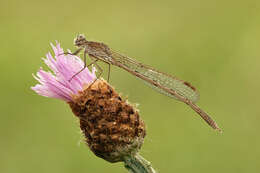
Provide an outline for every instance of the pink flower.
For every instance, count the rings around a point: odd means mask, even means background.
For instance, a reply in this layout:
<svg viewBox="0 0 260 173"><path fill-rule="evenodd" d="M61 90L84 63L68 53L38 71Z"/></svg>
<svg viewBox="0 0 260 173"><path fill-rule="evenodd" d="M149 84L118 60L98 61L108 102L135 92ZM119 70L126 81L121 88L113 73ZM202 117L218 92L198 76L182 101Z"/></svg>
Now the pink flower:
<svg viewBox="0 0 260 173"><path fill-rule="evenodd" d="M70 80L71 78L84 67L84 63L79 57L72 55L65 55L59 43L57 43L56 47L52 45L55 54L54 58L49 52L46 56L46 59L43 59L52 72L45 71L41 68L34 77L40 83L31 88L37 93L43 96L57 98L66 101L74 114L79 120L80 127L85 137L85 140L91 151L97 156L111 163L120 162L125 162L125 166L128 170L136 172L152 170L151 166L145 162L145 161L138 153L144 141L144 138L146 134L145 125L142 119L140 118L138 110L119 95L112 86L109 85L105 80L101 79L96 80L95 69L94 67L91 73L88 68L85 69ZM140 167L140 171L136 170Z"/></svg>
<svg viewBox="0 0 260 173"><path fill-rule="evenodd" d="M47 97L57 98L68 102L72 101L72 95L78 94L78 92L83 90L85 86L92 82L96 79L95 68L92 69L91 73L87 67L82 72L78 74L70 81L71 77L78 72L84 67L84 63L79 57L72 55L65 55L63 50L57 41L56 48L52 43L51 45L55 55L54 59L49 51L46 56L46 59L43 58L44 61L53 72L45 71L41 68L36 75L37 76L33 75L35 79L39 81L40 84L38 84L30 88L40 95Z"/></svg>

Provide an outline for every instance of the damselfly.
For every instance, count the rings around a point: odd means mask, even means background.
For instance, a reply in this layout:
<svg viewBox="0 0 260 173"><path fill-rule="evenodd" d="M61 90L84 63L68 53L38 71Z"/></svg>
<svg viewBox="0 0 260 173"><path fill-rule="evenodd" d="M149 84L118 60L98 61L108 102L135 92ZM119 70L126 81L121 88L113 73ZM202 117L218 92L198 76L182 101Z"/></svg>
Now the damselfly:
<svg viewBox="0 0 260 173"><path fill-rule="evenodd" d="M82 49L84 52L84 68L80 71L74 75L70 78L72 79L87 67L86 62L86 57L88 54L92 61L89 65L92 64L96 65L102 73L103 70L95 63L98 61L103 61L109 65L109 73L110 71L110 65L114 65L123 69L141 79L159 92L175 99L183 102L190 106L197 113L214 129L221 131L221 130L213 119L205 112L194 103L199 99L199 94L193 86L189 83L167 74L158 71L153 68L143 64L135 60L121 54L109 48L106 44L98 42L87 41L84 35L78 35L74 41L75 46L79 48L75 52L70 54L77 55Z"/></svg>

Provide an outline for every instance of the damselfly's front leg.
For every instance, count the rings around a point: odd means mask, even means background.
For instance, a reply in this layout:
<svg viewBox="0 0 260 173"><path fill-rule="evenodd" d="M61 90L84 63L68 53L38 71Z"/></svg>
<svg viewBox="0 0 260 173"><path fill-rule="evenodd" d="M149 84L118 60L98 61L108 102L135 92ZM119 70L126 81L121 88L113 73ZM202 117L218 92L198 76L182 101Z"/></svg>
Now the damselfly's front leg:
<svg viewBox="0 0 260 173"><path fill-rule="evenodd" d="M84 52L84 67L70 78L69 81L70 82L74 77L80 73L87 67L86 63L87 49L85 49ZM89 66L93 64L98 65L96 64L97 58L96 60L92 62L87 66ZM79 49L73 53L74 56L74 53L78 54L81 50L81 48Z"/></svg>
<svg viewBox="0 0 260 173"><path fill-rule="evenodd" d="M103 70L96 62L99 60L97 59L93 56L89 55L92 60L91 64L94 64L98 69L100 73L99 73L97 77L96 75L96 79L88 86L89 89L97 80L98 79L100 79L98 78L102 75L103 71Z"/></svg>
<svg viewBox="0 0 260 173"><path fill-rule="evenodd" d="M102 75L103 71L103 70L96 62L99 60L94 57L95 56L89 55L92 60L91 64L94 64L98 69L100 73L98 74L97 79Z"/></svg>
<svg viewBox="0 0 260 173"><path fill-rule="evenodd" d="M63 52L65 53L58 54L58 56L63 55L76 55L84 48L80 48L78 49L74 52L73 53L69 52Z"/></svg>
<svg viewBox="0 0 260 173"><path fill-rule="evenodd" d="M57 55L59 56L60 55L64 55L64 54L67 55L76 55L84 48L80 48L76 50L76 51L72 53L68 52L65 52L62 54Z"/></svg>

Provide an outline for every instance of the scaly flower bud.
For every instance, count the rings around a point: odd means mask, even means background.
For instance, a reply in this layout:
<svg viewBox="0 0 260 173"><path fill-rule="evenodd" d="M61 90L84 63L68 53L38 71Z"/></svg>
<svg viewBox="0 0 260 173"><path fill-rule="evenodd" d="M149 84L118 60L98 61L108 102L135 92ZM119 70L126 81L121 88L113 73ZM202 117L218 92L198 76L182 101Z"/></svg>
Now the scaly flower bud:
<svg viewBox="0 0 260 173"><path fill-rule="evenodd" d="M69 103L71 108L74 113L80 120L80 127L86 139L86 141L90 149L98 156L110 162L114 162L123 161L125 156L132 155L138 152L143 142L145 135L145 129L144 122L140 118L137 110L134 109L127 101L122 99L120 95L106 82L103 80L98 80L89 86L87 86L85 90L81 91L76 95L73 95L73 101Z"/></svg>

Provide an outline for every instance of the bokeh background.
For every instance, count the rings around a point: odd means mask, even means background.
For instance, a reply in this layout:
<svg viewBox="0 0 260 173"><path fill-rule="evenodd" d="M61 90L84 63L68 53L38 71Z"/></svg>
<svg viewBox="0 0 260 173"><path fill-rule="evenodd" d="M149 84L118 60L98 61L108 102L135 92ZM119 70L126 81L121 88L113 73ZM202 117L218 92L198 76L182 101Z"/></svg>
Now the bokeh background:
<svg viewBox="0 0 260 173"><path fill-rule="evenodd" d="M51 172L60 173L83 172L97 173L102 172L113 173L126 172L122 163L111 164L93 155L82 140L77 120L66 103L59 100L46 98L37 95L29 88L37 83L32 76L41 66L46 68L41 59L51 48L49 43L58 40L65 49L76 50L73 46L73 40L77 33L84 33L89 40L103 41L116 50L165 72L172 74L190 82L200 91L200 100L198 104L214 118L223 129L224 133L220 134L214 131L203 122L197 114L184 104L155 92L133 76L115 67L112 68L111 83L118 91L129 98L130 102L139 103L140 114L147 124L147 135L141 153L145 158L152 162L154 168L160 173L181 172L200 173L204 172L219 173L255 173L260 172L260 106L259 101L260 77L260 17L259 0L183 0L139 1L135 0L127 1L113 0L101 1L67 1L47 0L43 1L27 0L0 0L0 11L0 97L0 173L40 173Z"/></svg>

